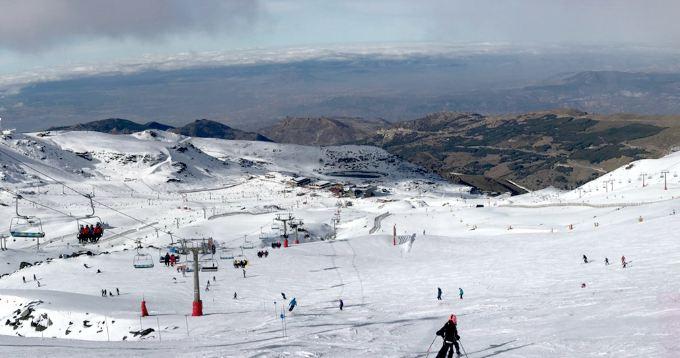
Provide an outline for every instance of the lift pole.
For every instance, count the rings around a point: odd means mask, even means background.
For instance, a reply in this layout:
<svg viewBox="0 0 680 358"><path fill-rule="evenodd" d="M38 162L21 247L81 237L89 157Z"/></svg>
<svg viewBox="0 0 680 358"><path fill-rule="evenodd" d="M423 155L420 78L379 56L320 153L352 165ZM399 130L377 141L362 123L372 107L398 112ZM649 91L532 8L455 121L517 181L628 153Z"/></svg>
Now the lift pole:
<svg viewBox="0 0 680 358"><path fill-rule="evenodd" d="M200 297L200 292L199 269L199 256L198 254L199 248L195 247L191 249L194 262L193 264L194 292L194 297L192 309L192 316L203 316L202 303Z"/></svg>

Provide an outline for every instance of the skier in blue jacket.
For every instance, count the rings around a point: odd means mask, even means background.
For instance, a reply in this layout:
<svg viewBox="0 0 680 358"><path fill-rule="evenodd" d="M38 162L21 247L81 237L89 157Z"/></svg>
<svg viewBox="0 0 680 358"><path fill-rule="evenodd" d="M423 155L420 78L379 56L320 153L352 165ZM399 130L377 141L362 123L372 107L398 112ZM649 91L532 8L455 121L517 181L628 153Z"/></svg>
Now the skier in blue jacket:
<svg viewBox="0 0 680 358"><path fill-rule="evenodd" d="M295 296L290 302L289 305L289 312L293 312L292 311L296 306L297 304Z"/></svg>

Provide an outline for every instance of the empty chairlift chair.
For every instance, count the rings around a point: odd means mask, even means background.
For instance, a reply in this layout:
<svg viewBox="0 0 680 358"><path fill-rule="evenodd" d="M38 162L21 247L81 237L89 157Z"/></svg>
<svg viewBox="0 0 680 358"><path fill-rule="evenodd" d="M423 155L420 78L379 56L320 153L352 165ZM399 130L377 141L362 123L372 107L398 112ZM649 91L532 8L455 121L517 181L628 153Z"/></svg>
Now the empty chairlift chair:
<svg viewBox="0 0 680 358"><path fill-rule="evenodd" d="M200 260L199 264L200 266L200 270L203 272L214 272L218 271L218 264L216 260L212 257L209 258Z"/></svg>
<svg viewBox="0 0 680 358"><path fill-rule="evenodd" d="M234 255L232 250L227 248L221 248L219 251L219 258L223 260L232 260L234 259Z"/></svg>
<svg viewBox="0 0 680 358"><path fill-rule="evenodd" d="M45 235L40 218L33 216L28 216L20 214L18 210L18 206L19 200L23 198L17 194L15 204L16 216L11 219L10 226L10 235L15 238L43 238Z"/></svg>
<svg viewBox="0 0 680 358"><path fill-rule="evenodd" d="M134 268L139 269L148 268L152 268L154 267L154 263L153 259L151 255L147 253L140 253L139 248L137 250L137 254L134 256L133 263Z"/></svg>

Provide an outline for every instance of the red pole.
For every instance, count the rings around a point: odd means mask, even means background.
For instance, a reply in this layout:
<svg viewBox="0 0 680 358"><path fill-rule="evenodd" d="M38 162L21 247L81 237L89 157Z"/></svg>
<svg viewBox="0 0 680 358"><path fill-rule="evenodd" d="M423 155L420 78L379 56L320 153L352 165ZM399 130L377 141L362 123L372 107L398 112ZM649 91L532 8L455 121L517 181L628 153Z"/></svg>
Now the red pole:
<svg viewBox="0 0 680 358"><path fill-rule="evenodd" d="M142 317L146 317L150 315L149 314L146 305L145 301L144 299L141 303L141 315Z"/></svg>

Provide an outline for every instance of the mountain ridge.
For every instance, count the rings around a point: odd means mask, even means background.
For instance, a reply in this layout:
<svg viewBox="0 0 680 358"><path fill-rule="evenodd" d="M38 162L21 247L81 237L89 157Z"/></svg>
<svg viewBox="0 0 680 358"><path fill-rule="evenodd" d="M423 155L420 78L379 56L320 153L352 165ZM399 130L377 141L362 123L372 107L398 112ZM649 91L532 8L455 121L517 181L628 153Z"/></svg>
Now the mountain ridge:
<svg viewBox="0 0 680 358"><path fill-rule="evenodd" d="M130 134L147 130L160 130L188 136L238 140L271 141L270 139L258 133L243 131L219 122L205 119L201 119L195 120L181 127L176 127L153 121L142 124L127 119L117 118L108 118L69 126L51 127L47 131L92 131L111 134Z"/></svg>

